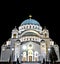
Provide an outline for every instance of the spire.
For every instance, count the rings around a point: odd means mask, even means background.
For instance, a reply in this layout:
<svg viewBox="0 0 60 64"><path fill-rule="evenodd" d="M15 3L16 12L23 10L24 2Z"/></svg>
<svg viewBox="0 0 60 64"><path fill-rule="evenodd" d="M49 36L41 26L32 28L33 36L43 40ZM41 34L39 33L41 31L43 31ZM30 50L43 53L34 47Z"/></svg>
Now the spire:
<svg viewBox="0 0 60 64"><path fill-rule="evenodd" d="M15 28L12 30L17 30L16 25Z"/></svg>
<svg viewBox="0 0 60 64"><path fill-rule="evenodd" d="M44 29L46 29L46 26L44 26Z"/></svg>
<svg viewBox="0 0 60 64"><path fill-rule="evenodd" d="M16 25L15 28L16 30Z"/></svg>
<svg viewBox="0 0 60 64"><path fill-rule="evenodd" d="M29 15L30 20L32 17L32 15Z"/></svg>

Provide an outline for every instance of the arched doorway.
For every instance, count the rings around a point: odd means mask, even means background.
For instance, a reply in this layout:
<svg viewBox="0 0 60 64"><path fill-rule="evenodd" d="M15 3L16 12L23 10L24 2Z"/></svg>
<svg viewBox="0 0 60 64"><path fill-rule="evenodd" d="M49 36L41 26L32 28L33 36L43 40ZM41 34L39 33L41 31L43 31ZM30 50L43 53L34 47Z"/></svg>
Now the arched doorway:
<svg viewBox="0 0 60 64"><path fill-rule="evenodd" d="M28 50L28 61L33 61L33 51L32 50Z"/></svg>
<svg viewBox="0 0 60 64"><path fill-rule="evenodd" d="M26 52L23 52L23 54L22 61L26 61Z"/></svg>

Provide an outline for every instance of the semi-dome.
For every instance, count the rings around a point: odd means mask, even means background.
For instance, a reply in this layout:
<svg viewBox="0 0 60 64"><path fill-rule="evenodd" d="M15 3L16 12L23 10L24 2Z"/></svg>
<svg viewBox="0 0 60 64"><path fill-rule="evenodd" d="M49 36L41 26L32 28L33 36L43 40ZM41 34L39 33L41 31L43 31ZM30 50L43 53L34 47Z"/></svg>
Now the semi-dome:
<svg viewBox="0 0 60 64"><path fill-rule="evenodd" d="M22 25L26 25L30 24L35 25L40 25L39 22L34 19L28 18L30 19L25 20L20 24Z"/></svg>

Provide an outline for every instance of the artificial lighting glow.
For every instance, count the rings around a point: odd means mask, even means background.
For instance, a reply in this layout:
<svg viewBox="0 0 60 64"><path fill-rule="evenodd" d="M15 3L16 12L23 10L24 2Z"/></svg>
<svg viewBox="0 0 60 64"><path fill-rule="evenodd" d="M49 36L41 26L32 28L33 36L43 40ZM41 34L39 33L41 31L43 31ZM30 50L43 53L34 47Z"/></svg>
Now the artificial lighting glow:
<svg viewBox="0 0 60 64"><path fill-rule="evenodd" d="M12 51L14 51L14 48L12 48Z"/></svg>
<svg viewBox="0 0 60 64"><path fill-rule="evenodd" d="M38 54L37 50L36 52L35 50L35 54Z"/></svg>
<svg viewBox="0 0 60 64"><path fill-rule="evenodd" d="M48 48L48 51L50 51L50 48Z"/></svg>
<svg viewBox="0 0 60 64"><path fill-rule="evenodd" d="M5 48L3 48L2 51L5 51Z"/></svg>
<svg viewBox="0 0 60 64"><path fill-rule="evenodd" d="M23 45L23 50L26 50L26 45Z"/></svg>

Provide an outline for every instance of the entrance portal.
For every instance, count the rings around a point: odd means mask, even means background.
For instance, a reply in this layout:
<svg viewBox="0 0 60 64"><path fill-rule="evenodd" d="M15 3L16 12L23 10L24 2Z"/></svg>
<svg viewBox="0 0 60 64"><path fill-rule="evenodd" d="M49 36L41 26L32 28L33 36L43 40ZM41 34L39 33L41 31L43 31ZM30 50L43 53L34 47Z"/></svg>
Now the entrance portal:
<svg viewBox="0 0 60 64"><path fill-rule="evenodd" d="M35 57L35 61L38 61L37 57Z"/></svg>
<svg viewBox="0 0 60 64"><path fill-rule="evenodd" d="M23 57L22 61L26 61L26 57Z"/></svg>
<svg viewBox="0 0 60 64"><path fill-rule="evenodd" d="M32 56L29 56L29 61L32 61Z"/></svg>

